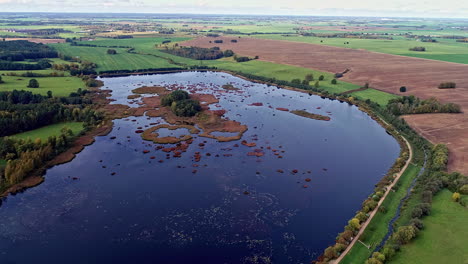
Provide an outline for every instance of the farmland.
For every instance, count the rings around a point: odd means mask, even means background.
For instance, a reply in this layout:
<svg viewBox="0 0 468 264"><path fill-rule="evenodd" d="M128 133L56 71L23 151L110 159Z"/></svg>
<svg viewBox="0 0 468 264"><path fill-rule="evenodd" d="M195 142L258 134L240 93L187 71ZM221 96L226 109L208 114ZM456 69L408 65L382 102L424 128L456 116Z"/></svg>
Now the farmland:
<svg viewBox="0 0 468 264"><path fill-rule="evenodd" d="M468 43L461 43L454 40L437 38L438 42L434 43L428 42L421 42L416 40L400 37L392 40L378 39L365 39L343 38L324 38L316 37L294 36L286 37L279 35L255 35L256 38L267 39L282 40L322 45L354 49L363 49L376 52L405 56L421 58L444 61L459 63L468 64L468 56L467 52L468 48ZM412 51L408 50L416 46L424 46L427 50L424 52Z"/></svg>

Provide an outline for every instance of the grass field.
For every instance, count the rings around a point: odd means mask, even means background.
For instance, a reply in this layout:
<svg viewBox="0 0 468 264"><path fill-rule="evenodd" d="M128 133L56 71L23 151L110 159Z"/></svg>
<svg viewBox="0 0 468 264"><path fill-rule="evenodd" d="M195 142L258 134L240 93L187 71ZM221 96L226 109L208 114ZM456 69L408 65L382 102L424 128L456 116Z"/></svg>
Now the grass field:
<svg viewBox="0 0 468 264"><path fill-rule="evenodd" d="M420 169L420 167L410 164L408 168L401 177L397 185L400 188L395 192L390 192L386 199L382 204L387 210L387 213L377 212L363 234L361 241L371 246L370 250L360 243L356 243L354 246L341 262L343 264L360 264L365 262L378 244L380 243L388 231L388 224L395 214L399 203L406 194L406 190L411 184L411 182L418 173Z"/></svg>
<svg viewBox="0 0 468 264"><path fill-rule="evenodd" d="M97 71L121 70L122 69L133 70L155 68L161 68L178 67L175 65L171 64L165 60L156 58L153 56L128 53L125 49L116 49L118 54L112 55L107 54L108 48L74 46L70 46L67 44L57 44L53 46L61 53L75 57L79 57L81 59L94 62L97 64Z"/></svg>
<svg viewBox="0 0 468 264"><path fill-rule="evenodd" d="M350 94L351 95L360 99L364 100L369 99L383 106L386 106L389 100L394 99L399 97L399 96L392 94L387 93L379 90L371 89L367 89L367 90L355 92Z"/></svg>
<svg viewBox="0 0 468 264"><path fill-rule="evenodd" d="M65 123L60 123L47 126L33 130L25 132L11 136L11 137L21 139L28 139L34 140L38 138L42 140L46 140L50 136L56 136L60 135L62 127L67 127L71 129L75 135L82 131L83 129L83 123L81 122L63 122Z"/></svg>
<svg viewBox="0 0 468 264"><path fill-rule="evenodd" d="M75 92L79 88L85 88L85 84L80 78L76 77L38 77L36 78L41 86L38 88L27 88L30 79L34 78L15 76L1 76L4 83L0 84L0 91L24 90L39 94L46 95L48 90L53 92L53 96L68 96L71 92Z"/></svg>
<svg viewBox="0 0 468 264"><path fill-rule="evenodd" d="M409 40L404 38L398 38L393 40L371 39L336 38L328 38L308 37L298 36L286 37L274 34L276 35L255 35L255 37L260 38L293 41L332 46L347 48L360 49L390 54L414 57L453 62L468 64L468 43L462 43L451 40L439 38L437 43L430 43L413 40ZM426 52L409 51L409 49L416 46L422 46L426 47ZM344 44L345 42L349 42L349 44Z"/></svg>
<svg viewBox="0 0 468 264"><path fill-rule="evenodd" d="M467 222L468 216L468 209L463 207L459 204L452 201L451 198L452 193L448 190L444 189L434 197L432 205L432 211L430 215L423 219L425 227L423 231L419 233L418 237L409 244L402 247L400 253L395 256L389 263L425 264L454 263L458 263L463 264L468 263L468 244L466 240L468 236L468 226Z"/></svg>

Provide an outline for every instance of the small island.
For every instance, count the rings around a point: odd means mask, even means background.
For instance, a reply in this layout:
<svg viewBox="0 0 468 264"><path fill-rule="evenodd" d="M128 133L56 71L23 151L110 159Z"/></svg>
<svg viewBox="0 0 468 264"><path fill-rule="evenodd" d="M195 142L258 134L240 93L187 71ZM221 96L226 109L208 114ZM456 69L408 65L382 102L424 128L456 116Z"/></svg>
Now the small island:
<svg viewBox="0 0 468 264"><path fill-rule="evenodd" d="M289 112L299 116L305 117L311 119L327 121L330 121L331 119L329 116L325 116L317 114L306 112L308 111L302 110L294 110Z"/></svg>

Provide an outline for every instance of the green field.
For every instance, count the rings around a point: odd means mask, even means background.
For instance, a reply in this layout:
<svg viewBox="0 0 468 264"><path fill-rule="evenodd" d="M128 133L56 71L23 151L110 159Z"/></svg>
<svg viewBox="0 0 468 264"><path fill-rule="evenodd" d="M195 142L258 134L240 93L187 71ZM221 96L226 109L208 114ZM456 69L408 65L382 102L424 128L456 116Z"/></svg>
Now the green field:
<svg viewBox="0 0 468 264"><path fill-rule="evenodd" d="M400 96L373 89L367 89L367 90L355 92L350 94L351 95L360 99L363 100L369 99L383 106L386 106L389 100L394 99L399 97Z"/></svg>
<svg viewBox="0 0 468 264"><path fill-rule="evenodd" d="M74 135L75 135L82 131L83 129L83 123L81 122L63 122L65 123L61 123L50 125L33 130L25 132L11 136L11 137L21 139L29 139L34 140L38 138L42 140L46 140L50 136L57 136L61 134L61 130L63 127L67 127L71 129L72 130Z"/></svg>
<svg viewBox="0 0 468 264"><path fill-rule="evenodd" d="M80 78L76 77L36 77L40 85L40 88L27 88L30 79L34 79L33 78L17 76L1 76L4 83L0 84L0 91L24 90L39 94L46 95L48 90L53 92L53 96L68 96L72 92L76 92L77 89L81 88L85 88L85 84ZM32 71L35 72L41 72L39 71Z"/></svg>
<svg viewBox="0 0 468 264"><path fill-rule="evenodd" d="M393 40L373 39L338 38L326 38L312 37L296 36L286 37L279 35L255 35L255 37L260 38L292 41L316 44L355 49L363 49L378 52L406 56L461 63L468 64L468 43L461 43L453 40L437 38L438 43L430 43L407 39L401 37L397 37ZM425 52L408 51L410 49L416 46L422 46L426 48ZM345 42L349 42L349 44L344 44Z"/></svg>
<svg viewBox="0 0 468 264"><path fill-rule="evenodd" d="M368 259L375 248L382 240L388 231L388 224L395 214L399 203L405 197L407 188L411 185L411 181L415 178L421 168L417 166L410 164L407 169L401 177L397 185L400 188L395 192L390 192L385 200L382 204L387 210L387 213L377 212L364 232L360 240L366 244L372 246L368 249L360 243L356 243L350 251L340 263L345 264L359 264L364 263L366 259Z"/></svg>
<svg viewBox="0 0 468 264"><path fill-rule="evenodd" d="M419 233L418 237L409 244L402 247L400 253L395 256L389 263L427 264L452 263L458 263L463 264L468 263L468 243L466 239L468 238L468 209L451 200L452 193L448 190L444 189L434 197L432 205L432 211L430 215L423 219L425 229Z"/></svg>

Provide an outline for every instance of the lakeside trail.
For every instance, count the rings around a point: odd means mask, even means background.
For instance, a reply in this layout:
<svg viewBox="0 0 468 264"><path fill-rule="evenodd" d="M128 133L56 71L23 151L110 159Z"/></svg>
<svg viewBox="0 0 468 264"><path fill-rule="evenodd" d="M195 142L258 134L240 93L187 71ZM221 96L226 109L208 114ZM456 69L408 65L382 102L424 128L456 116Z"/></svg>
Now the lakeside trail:
<svg viewBox="0 0 468 264"><path fill-rule="evenodd" d="M401 136L407 145L409 150L409 157L405 165L399 173L397 173L396 177L392 184L388 186L386 191L384 195L380 201L379 201L377 206L376 207L371 213L368 219L362 224L360 229L358 233L351 242L346 249L337 259L330 262L331 263L335 264L339 264L352 248L359 239L358 239L366 229L369 224L372 220L381 205L385 200L387 196L403 174L404 173L411 162L413 157L413 152L411 146L405 137Z"/></svg>

